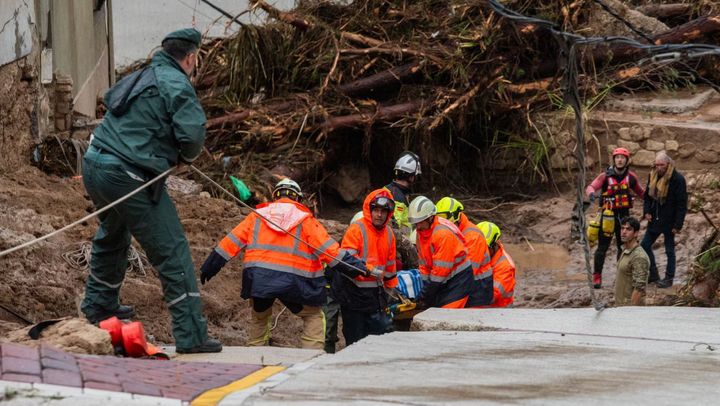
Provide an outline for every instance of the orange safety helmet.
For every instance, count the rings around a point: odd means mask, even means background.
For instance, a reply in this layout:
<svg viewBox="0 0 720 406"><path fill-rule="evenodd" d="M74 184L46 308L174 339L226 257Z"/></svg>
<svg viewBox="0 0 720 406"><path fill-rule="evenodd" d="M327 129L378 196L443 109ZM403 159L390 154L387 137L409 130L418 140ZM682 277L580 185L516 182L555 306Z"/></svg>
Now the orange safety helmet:
<svg viewBox="0 0 720 406"><path fill-rule="evenodd" d="M122 327L123 348L124 347L126 354L132 357L143 357L148 356L156 358L161 358L170 359L167 355L161 352L159 348L147 342L144 330L142 323L137 321L126 324Z"/></svg>
<svg viewBox="0 0 720 406"><path fill-rule="evenodd" d="M99 323L99 327L105 330L110 334L113 347L121 347L127 356L136 358L147 357L168 359L170 358L157 347L151 344L146 341L144 329L141 322L124 323L114 316Z"/></svg>
<svg viewBox="0 0 720 406"><path fill-rule="evenodd" d="M99 323L99 327L109 332L111 340L113 347L122 347L123 345L122 328L124 323L114 316L104 320Z"/></svg>
<svg viewBox="0 0 720 406"><path fill-rule="evenodd" d="M617 147L619 148L614 149L612 153L612 155L613 157L617 155L622 155L629 159L631 154L630 153L628 149L621 147Z"/></svg>

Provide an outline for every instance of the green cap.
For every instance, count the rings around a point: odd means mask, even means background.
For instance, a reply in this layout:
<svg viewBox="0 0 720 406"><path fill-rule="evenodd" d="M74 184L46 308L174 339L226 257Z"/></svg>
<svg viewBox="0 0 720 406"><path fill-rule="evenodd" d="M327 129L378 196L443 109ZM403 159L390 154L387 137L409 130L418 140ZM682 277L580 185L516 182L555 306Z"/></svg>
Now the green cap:
<svg viewBox="0 0 720 406"><path fill-rule="evenodd" d="M166 40L175 39L186 41L193 43L196 47L200 47L201 37L201 33L193 28L187 28L174 31L168 34L162 41L163 44Z"/></svg>

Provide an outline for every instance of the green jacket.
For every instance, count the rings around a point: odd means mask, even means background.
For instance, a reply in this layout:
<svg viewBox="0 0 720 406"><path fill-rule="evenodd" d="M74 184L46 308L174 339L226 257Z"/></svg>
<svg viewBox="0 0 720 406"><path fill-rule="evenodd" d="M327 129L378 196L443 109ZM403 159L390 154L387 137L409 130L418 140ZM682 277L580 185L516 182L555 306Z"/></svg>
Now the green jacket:
<svg viewBox="0 0 720 406"><path fill-rule="evenodd" d="M189 163L198 157L204 144L206 116L189 79L177 61L168 54L161 50L153 57L150 67L154 76L149 74L149 79L138 80L130 93L129 108L125 114L117 116L108 111L102 123L95 130L92 145L108 151L121 158L129 163L154 175L161 173L178 163L180 159ZM121 82L110 88L105 96L105 103L109 106L124 94ZM128 88L126 81L124 89Z"/></svg>

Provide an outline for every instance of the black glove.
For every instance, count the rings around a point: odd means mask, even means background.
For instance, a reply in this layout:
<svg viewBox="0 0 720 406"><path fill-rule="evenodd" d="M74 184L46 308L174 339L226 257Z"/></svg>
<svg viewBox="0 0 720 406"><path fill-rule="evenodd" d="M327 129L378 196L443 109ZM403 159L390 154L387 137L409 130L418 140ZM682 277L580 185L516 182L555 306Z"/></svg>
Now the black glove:
<svg viewBox="0 0 720 406"><path fill-rule="evenodd" d="M206 259L201 268L201 273L200 280L202 285L203 285L218 273L224 267L227 262L220 254L213 250L209 256Z"/></svg>
<svg viewBox="0 0 720 406"><path fill-rule="evenodd" d="M348 276L352 278L362 274L367 276L369 273L367 270L365 262L346 252L342 258L342 262L339 263L332 267L334 271L341 272ZM357 268L361 270L355 269Z"/></svg>
<svg viewBox="0 0 720 406"><path fill-rule="evenodd" d="M592 203L594 202L596 197L594 192L591 192L589 195L589 202Z"/></svg>

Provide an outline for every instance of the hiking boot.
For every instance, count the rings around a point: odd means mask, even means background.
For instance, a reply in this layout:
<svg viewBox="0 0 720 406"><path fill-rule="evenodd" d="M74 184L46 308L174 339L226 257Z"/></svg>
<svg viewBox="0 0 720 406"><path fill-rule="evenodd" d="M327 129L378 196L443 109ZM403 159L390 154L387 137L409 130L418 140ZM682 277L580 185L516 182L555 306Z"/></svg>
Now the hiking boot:
<svg viewBox="0 0 720 406"><path fill-rule="evenodd" d="M222 345L220 341L216 339L211 338L207 338L203 344L190 348L186 349L180 348L176 348L176 352L180 354L203 353L216 353L222 351Z"/></svg>
<svg viewBox="0 0 720 406"><path fill-rule="evenodd" d="M593 288L595 289L599 289L601 288L602 280L601 274L597 273L594 273L593 276Z"/></svg>
<svg viewBox="0 0 720 406"><path fill-rule="evenodd" d="M86 315L89 322L93 324L96 324L104 320L114 316L120 319L129 319L135 316L135 311L133 306L119 305L115 310L109 311L104 309L92 315Z"/></svg>
<svg viewBox="0 0 720 406"><path fill-rule="evenodd" d="M657 282L657 287L659 288L663 288L663 289L671 287L673 284L673 280L671 279L663 279Z"/></svg>

